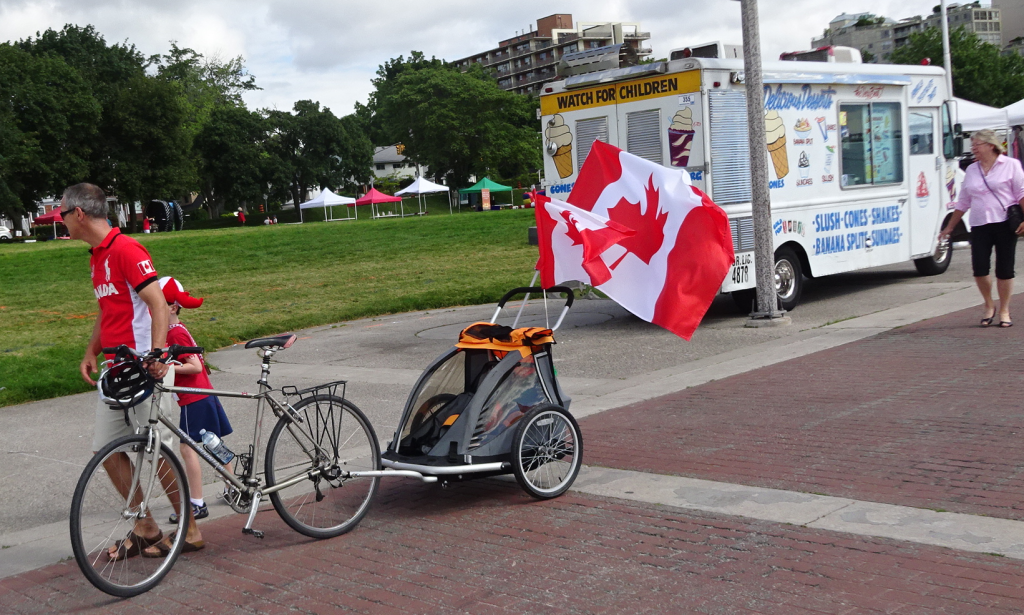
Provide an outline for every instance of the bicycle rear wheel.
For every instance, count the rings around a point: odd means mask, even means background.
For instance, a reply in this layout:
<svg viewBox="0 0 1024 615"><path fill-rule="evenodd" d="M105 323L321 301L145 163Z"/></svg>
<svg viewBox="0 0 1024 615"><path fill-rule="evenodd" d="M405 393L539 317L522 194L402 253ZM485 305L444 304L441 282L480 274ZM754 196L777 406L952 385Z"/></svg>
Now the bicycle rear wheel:
<svg viewBox="0 0 1024 615"><path fill-rule="evenodd" d="M70 534L75 559L87 579L100 590L118 597L136 596L153 588L170 570L184 545L189 514L187 478L181 464L169 449L161 445L155 456L145 450L149 439L144 435L133 435L118 439L103 447L88 463L79 480L73 497L70 515ZM145 558L141 554L119 559L110 557L109 549L128 537L135 528L137 520L150 518L165 536L173 532L174 537L169 554L163 558ZM177 513L177 524L171 524L166 521L172 513ZM122 489L115 488L114 479L119 475Z"/></svg>
<svg viewBox="0 0 1024 615"><path fill-rule="evenodd" d="M299 478L295 484L269 494L274 507L285 522L299 533L315 538L329 538L348 532L358 524L368 510L379 485L379 478L361 478L348 476L348 472L377 470L381 469L379 448L374 430L362 412L353 404L337 396L317 395L302 400L293 407L303 423L281 418L268 439L265 467L267 488Z"/></svg>

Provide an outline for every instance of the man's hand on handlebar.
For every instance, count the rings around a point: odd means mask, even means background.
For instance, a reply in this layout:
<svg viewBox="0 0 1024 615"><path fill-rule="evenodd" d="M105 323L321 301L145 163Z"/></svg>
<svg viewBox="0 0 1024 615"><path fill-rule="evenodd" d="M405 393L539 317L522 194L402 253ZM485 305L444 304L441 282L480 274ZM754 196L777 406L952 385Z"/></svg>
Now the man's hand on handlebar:
<svg viewBox="0 0 1024 615"><path fill-rule="evenodd" d="M162 379L164 375L168 372L168 366L165 361L171 359L170 354L166 358L162 358L166 351L163 349L154 349L145 355L143 359L143 365L152 377L158 379Z"/></svg>

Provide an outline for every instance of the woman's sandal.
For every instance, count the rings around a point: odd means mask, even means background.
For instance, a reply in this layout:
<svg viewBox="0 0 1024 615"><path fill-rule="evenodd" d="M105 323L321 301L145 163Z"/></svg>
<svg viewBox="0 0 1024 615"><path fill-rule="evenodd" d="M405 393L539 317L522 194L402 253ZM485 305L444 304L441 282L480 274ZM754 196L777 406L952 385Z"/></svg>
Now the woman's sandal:
<svg viewBox="0 0 1024 615"><path fill-rule="evenodd" d="M993 323L994 317L995 316L981 319L980 324L979 326L983 327L987 327L991 325Z"/></svg>
<svg viewBox="0 0 1024 615"><path fill-rule="evenodd" d="M999 326L1001 328L1008 328L1013 326L1013 322L1011 321L1000 321Z"/></svg>
<svg viewBox="0 0 1024 615"><path fill-rule="evenodd" d="M173 532L164 539L147 546L148 547L141 551L143 557L150 558L161 558L166 557L169 553L177 532ZM201 540L196 542L189 542L187 538L182 549L182 553L186 553L199 551L205 547L205 542Z"/></svg>
<svg viewBox="0 0 1024 615"><path fill-rule="evenodd" d="M164 537L161 531L155 538L147 538L139 536L132 531L127 535L125 539L120 540L115 543L116 551L112 556L108 550L108 556L110 560L115 562L130 558L143 553L144 549L154 545L160 544ZM126 548L125 543L131 543Z"/></svg>

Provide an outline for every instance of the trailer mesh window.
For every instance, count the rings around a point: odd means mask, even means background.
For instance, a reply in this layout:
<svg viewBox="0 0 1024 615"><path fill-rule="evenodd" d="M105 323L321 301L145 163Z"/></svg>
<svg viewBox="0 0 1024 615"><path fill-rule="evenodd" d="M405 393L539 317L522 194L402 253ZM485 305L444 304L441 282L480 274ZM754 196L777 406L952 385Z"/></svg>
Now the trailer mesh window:
<svg viewBox="0 0 1024 615"><path fill-rule="evenodd" d="M660 113L658 109L627 113L627 151L635 155L660 165L662 164L662 148L660 118Z"/></svg>
<svg viewBox="0 0 1024 615"><path fill-rule="evenodd" d="M710 166L709 171L712 197L718 205L751 202L750 174L750 156L747 125L745 92L739 91L711 91L709 95L710 129ZM766 150L760 153L767 157Z"/></svg>
<svg viewBox="0 0 1024 615"><path fill-rule="evenodd" d="M589 119L576 121L577 169L581 168L595 140L600 140L607 143L609 140L607 117Z"/></svg>
<svg viewBox="0 0 1024 615"><path fill-rule="evenodd" d="M744 217L742 218L733 218L729 220L731 235L732 233L734 252L736 253L752 251L754 248L754 237L752 217Z"/></svg>

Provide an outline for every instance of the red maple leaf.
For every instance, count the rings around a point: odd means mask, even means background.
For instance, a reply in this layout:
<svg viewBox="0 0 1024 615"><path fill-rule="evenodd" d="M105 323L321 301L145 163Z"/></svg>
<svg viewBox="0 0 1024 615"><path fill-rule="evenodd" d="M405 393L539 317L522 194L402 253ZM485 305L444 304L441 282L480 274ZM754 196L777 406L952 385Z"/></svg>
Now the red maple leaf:
<svg viewBox="0 0 1024 615"><path fill-rule="evenodd" d="M636 234L621 240L617 243L647 264L660 249L664 241L664 229L668 216L667 212L659 213L659 192L653 185L653 173L646 188L646 210L641 214L640 203L631 203L624 197L613 207L608 210L608 217L618 223L635 230ZM611 266L612 270L621 262L621 258Z"/></svg>
<svg viewBox="0 0 1024 615"><path fill-rule="evenodd" d="M560 215L565 220L567 227L566 235L572 240L572 245L583 245L583 240L581 234L576 227L572 219L570 211L562 211Z"/></svg>

